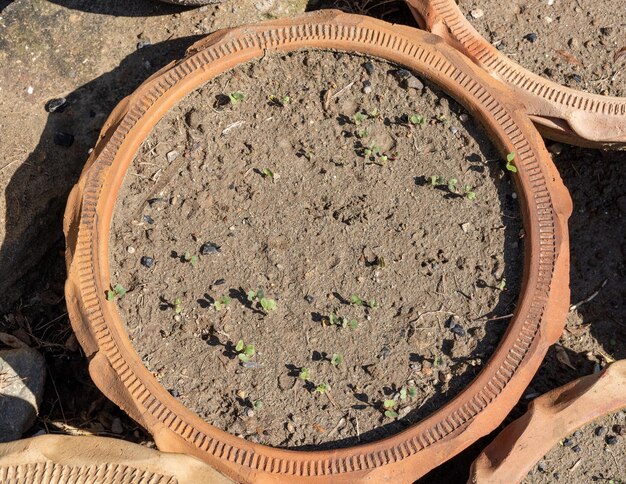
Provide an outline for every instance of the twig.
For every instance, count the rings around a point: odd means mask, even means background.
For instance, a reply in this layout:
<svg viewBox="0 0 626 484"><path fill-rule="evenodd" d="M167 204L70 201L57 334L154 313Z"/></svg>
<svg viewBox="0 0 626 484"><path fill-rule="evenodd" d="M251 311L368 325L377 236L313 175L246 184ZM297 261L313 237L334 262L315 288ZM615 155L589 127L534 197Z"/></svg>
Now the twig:
<svg viewBox="0 0 626 484"><path fill-rule="evenodd" d="M331 403L334 407L337 407L337 405L333 397L332 397L328 391L324 393L325 394Z"/></svg>
<svg viewBox="0 0 626 484"><path fill-rule="evenodd" d="M64 411L61 399L59 394L57 388L55 381L52 375L52 371L51 373L48 367L48 374L51 380L55 393L57 397L57 400L59 404L61 412L64 422L67 421Z"/></svg>
<svg viewBox="0 0 626 484"><path fill-rule="evenodd" d="M328 434L329 437L333 435L338 429L344 425L345 425L346 419L345 417L342 417L338 422L336 425Z"/></svg>
<svg viewBox="0 0 626 484"><path fill-rule="evenodd" d="M351 88L355 83L357 81L352 81L333 95L332 98L337 98L347 90Z"/></svg>
<svg viewBox="0 0 626 484"><path fill-rule="evenodd" d="M233 129L238 127L245 123L244 122L243 120L239 120L241 121L237 121L231 124L224 129L221 134L224 135L226 134Z"/></svg>
<svg viewBox="0 0 626 484"><path fill-rule="evenodd" d="M605 286L607 284L608 280L609 279L605 279L601 284L599 288L587 298L577 303L570 306L569 311L572 311L594 299Z"/></svg>

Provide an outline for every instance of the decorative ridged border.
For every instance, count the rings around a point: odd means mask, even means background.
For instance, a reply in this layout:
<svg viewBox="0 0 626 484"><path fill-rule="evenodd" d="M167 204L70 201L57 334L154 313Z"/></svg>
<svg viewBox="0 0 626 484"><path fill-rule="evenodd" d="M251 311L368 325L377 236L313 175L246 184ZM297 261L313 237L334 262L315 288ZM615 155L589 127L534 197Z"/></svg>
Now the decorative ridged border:
<svg viewBox="0 0 626 484"><path fill-rule="evenodd" d="M112 114L103 131L103 135L68 203L65 228L68 241L68 279L66 294L73 326L87 354L93 357L91 375L103 391L152 432L161 450L183 450L200 456L231 477L249 482L295 482L312 481L355 482L359 480L393 478L398 482L414 480L497 426L516 401L538 366L548 346L557 338L563 326L569 295L567 284L567 220L572 204L531 123L518 114L519 108L498 98L492 81L433 35L362 17L327 11L283 22L274 22L217 33L196 45L185 59L150 79ZM503 153L515 151L528 246L523 291L515 316L497 352L477 379L458 397L424 421L396 435L374 443L336 451L298 452L276 449L243 441L202 421L167 393L142 365L126 336L115 305L105 300L104 292L108 285L108 235L115 199L127 168L144 137L171 105L202 83L237 64L261 57L266 50L290 51L304 48L340 49L374 55L401 64L434 81L459 100L482 120Z"/></svg>
<svg viewBox="0 0 626 484"><path fill-rule="evenodd" d="M43 484L56 483L89 484L93 483L106 484L147 483L154 484L178 484L178 480L174 477L155 473L135 467L111 463L86 466L76 466L46 462L35 462L37 463L20 464L8 466L0 466L0 482L4 484Z"/></svg>
<svg viewBox="0 0 626 484"><path fill-rule="evenodd" d="M570 142L587 146L618 148L626 148L626 98L611 97L587 93L560 85L535 74L513 61L499 51L483 38L465 17L454 0L406 0L413 10L418 20L424 27L441 36L483 68L523 94L528 114L532 115L534 120L547 130L546 134ZM558 123L554 119L561 119L566 123Z"/></svg>

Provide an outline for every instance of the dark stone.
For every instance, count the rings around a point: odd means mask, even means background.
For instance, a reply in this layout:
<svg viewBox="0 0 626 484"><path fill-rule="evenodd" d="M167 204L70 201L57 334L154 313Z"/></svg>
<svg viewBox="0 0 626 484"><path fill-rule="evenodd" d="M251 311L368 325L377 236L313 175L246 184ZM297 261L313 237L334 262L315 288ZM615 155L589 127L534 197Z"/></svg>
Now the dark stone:
<svg viewBox="0 0 626 484"><path fill-rule="evenodd" d="M305 298L306 301L311 304L312 303L316 300L315 299L314 297L310 295L306 295Z"/></svg>
<svg viewBox="0 0 626 484"><path fill-rule="evenodd" d="M220 247L213 243L207 242L201 246L200 251L201 255L209 255L216 254L220 252Z"/></svg>
<svg viewBox="0 0 626 484"><path fill-rule="evenodd" d="M64 98L55 98L48 101L45 106L45 110L50 113L56 112L61 113L64 111L67 106L67 100Z"/></svg>
<svg viewBox="0 0 626 484"><path fill-rule="evenodd" d="M363 66L368 75L371 76L375 72L375 68L372 62L367 62L363 64Z"/></svg>
<svg viewBox="0 0 626 484"><path fill-rule="evenodd" d="M582 449L581 448L579 445L574 445L576 446L573 446L571 450L576 453L580 453Z"/></svg>
<svg viewBox="0 0 626 484"><path fill-rule="evenodd" d="M147 256L142 256L140 260L140 263L147 268L151 268L154 264L154 258Z"/></svg>
<svg viewBox="0 0 626 484"><path fill-rule="evenodd" d="M538 38L538 34L533 32L528 34L523 38L532 43L534 43Z"/></svg>
<svg viewBox="0 0 626 484"><path fill-rule="evenodd" d="M596 428L594 432L596 436L602 436L607 433L607 428L603 426L600 426Z"/></svg>
<svg viewBox="0 0 626 484"><path fill-rule="evenodd" d="M566 447L571 447L573 445L573 441L571 439L567 438L562 441L562 445Z"/></svg>
<svg viewBox="0 0 626 484"><path fill-rule="evenodd" d="M143 218L144 221L149 224L154 224L155 222L153 218L149 215L144 215Z"/></svg>
<svg viewBox="0 0 626 484"><path fill-rule="evenodd" d="M605 439L606 444L609 445L615 445L618 443L618 439L616 436L612 435L608 435Z"/></svg>
<svg viewBox="0 0 626 484"><path fill-rule="evenodd" d="M67 147L71 147L74 142L75 137L71 134L62 132L57 132L54 136L53 140L55 144L60 146Z"/></svg>

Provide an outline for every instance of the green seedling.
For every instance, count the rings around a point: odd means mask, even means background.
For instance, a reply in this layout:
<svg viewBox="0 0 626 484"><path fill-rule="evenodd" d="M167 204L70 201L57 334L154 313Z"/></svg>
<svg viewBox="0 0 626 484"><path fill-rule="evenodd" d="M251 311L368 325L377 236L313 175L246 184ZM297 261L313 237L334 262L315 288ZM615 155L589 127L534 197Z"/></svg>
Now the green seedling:
<svg viewBox="0 0 626 484"><path fill-rule="evenodd" d="M378 156L381 152L381 148L376 146L372 143L369 147L364 148L363 152L366 157Z"/></svg>
<svg viewBox="0 0 626 484"><path fill-rule="evenodd" d="M182 312L183 308L182 306L182 302L180 298L176 298L174 302L174 309L176 314L180 314Z"/></svg>
<svg viewBox="0 0 626 484"><path fill-rule="evenodd" d="M369 135L368 131L364 129L365 130L358 130L356 133L357 138L362 139L367 138Z"/></svg>
<svg viewBox="0 0 626 484"><path fill-rule="evenodd" d="M245 99L245 95L242 92L236 91L229 94L228 95L229 100L232 105L236 105L241 102Z"/></svg>
<svg viewBox="0 0 626 484"><path fill-rule="evenodd" d="M254 356L255 352L255 348L253 344L246 345L243 340L240 339L235 346L235 350L239 353L238 356L239 360L245 363L249 361Z"/></svg>
<svg viewBox="0 0 626 484"><path fill-rule="evenodd" d="M447 122L447 118L446 116L442 114L439 114L435 116L435 118L438 122L445 123Z"/></svg>
<svg viewBox="0 0 626 484"><path fill-rule="evenodd" d="M431 176L431 185L435 187L438 186L445 185L446 183L446 178L442 176Z"/></svg>
<svg viewBox="0 0 626 484"><path fill-rule="evenodd" d="M433 366L438 366L442 365L443 361L443 358L439 355L438 355L434 358L433 362Z"/></svg>
<svg viewBox="0 0 626 484"><path fill-rule="evenodd" d="M392 399L387 399L389 400L384 400L383 405L384 411L384 415L389 418L397 418L398 414L395 410L397 403L396 401Z"/></svg>
<svg viewBox="0 0 626 484"><path fill-rule="evenodd" d="M283 107L288 104L290 103L290 98L287 94L281 97L273 96L275 95L271 95L267 97L271 103L278 106Z"/></svg>
<svg viewBox="0 0 626 484"><path fill-rule="evenodd" d="M263 290L260 289L256 291L252 290L248 291L247 296L248 301L252 303L256 302L266 313L274 310L277 308L277 304L275 300L267 298L265 298Z"/></svg>
<svg viewBox="0 0 626 484"><path fill-rule="evenodd" d="M375 261L375 265L381 269L384 269L386 264L385 261L384 257L380 256L378 256Z"/></svg>
<svg viewBox="0 0 626 484"><path fill-rule="evenodd" d="M258 399L253 402L253 409L256 411L260 410L263 406L263 402L259 399Z"/></svg>
<svg viewBox="0 0 626 484"><path fill-rule="evenodd" d="M191 256L190 252L186 251L183 256L183 260L186 262L190 263L193 266L195 266L198 261L198 257L195 255Z"/></svg>
<svg viewBox="0 0 626 484"><path fill-rule="evenodd" d="M400 400L404 401L405 400L409 397L413 398L417 396L417 388L413 386L408 387L408 388L403 386L400 390L399 393Z"/></svg>
<svg viewBox="0 0 626 484"><path fill-rule="evenodd" d="M447 187L450 192L456 192L456 185L458 182L459 181L455 178L450 178L447 183Z"/></svg>
<svg viewBox="0 0 626 484"><path fill-rule="evenodd" d="M496 287L498 289L501 291L504 291L506 287L506 280L507 279L503 278L502 279Z"/></svg>
<svg viewBox="0 0 626 484"><path fill-rule="evenodd" d="M112 301L119 298L123 298L126 295L127 291L121 284L118 283L113 286L111 290L107 290L106 293L106 298L108 301Z"/></svg>
<svg viewBox="0 0 626 484"><path fill-rule="evenodd" d="M425 123L425 117L417 114L414 114L410 116L409 115L408 120L410 125L421 125Z"/></svg>
<svg viewBox="0 0 626 484"><path fill-rule="evenodd" d="M512 152L506 155L506 168L507 170L512 172L513 173L517 173L517 168L514 163L516 154L514 153L516 152Z"/></svg>
<svg viewBox="0 0 626 484"><path fill-rule="evenodd" d="M330 391L331 389L330 385L329 385L325 383L321 383L315 387L315 392L319 393L323 395Z"/></svg>
<svg viewBox="0 0 626 484"><path fill-rule="evenodd" d="M363 299L356 295L352 295L350 299L350 302L354 305L374 309L378 308L378 304L375 300L367 301Z"/></svg>
<svg viewBox="0 0 626 484"><path fill-rule="evenodd" d="M464 186L465 194L466 198L470 200L475 200L476 198L476 194L473 190L473 187L470 185L466 185Z"/></svg>
<svg viewBox="0 0 626 484"><path fill-rule="evenodd" d="M343 355L336 353L334 353L331 358L331 364L336 367L338 367L343 361Z"/></svg>
<svg viewBox="0 0 626 484"><path fill-rule="evenodd" d="M365 121L367 118L368 117L364 114L360 112L358 112L353 116L353 120L354 124L358 125Z"/></svg>
<svg viewBox="0 0 626 484"><path fill-rule="evenodd" d="M309 381L310 379L310 372L309 368L305 367L302 367L300 371L298 376L301 380L305 381Z"/></svg>
<svg viewBox="0 0 626 484"><path fill-rule="evenodd" d="M265 168L262 170L262 174L264 178L269 178L273 180L274 180L274 174L269 168Z"/></svg>
<svg viewBox="0 0 626 484"><path fill-rule="evenodd" d="M227 296L223 296L218 299L215 300L212 305L217 311L220 311L231 303L231 298Z"/></svg>
<svg viewBox="0 0 626 484"><path fill-rule="evenodd" d="M329 318L322 318L322 324L324 325L339 326L345 329L348 327L355 330L358 326L358 322L355 320L348 320L348 318L338 316L334 314L330 314Z"/></svg>
<svg viewBox="0 0 626 484"><path fill-rule="evenodd" d="M374 108L366 114L372 119L380 118L381 116L381 114L378 108Z"/></svg>

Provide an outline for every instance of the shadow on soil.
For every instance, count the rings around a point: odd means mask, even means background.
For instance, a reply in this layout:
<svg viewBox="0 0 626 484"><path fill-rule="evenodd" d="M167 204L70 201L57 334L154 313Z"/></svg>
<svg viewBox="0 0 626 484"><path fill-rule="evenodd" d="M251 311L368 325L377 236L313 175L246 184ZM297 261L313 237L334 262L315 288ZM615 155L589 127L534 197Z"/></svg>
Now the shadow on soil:
<svg viewBox="0 0 626 484"><path fill-rule="evenodd" d="M9 290L20 294L24 287L4 267L15 267L15 263L25 267L33 267L32 260L40 260L46 247L25 246L25 241L44 235L53 240L62 240L62 215L70 189L76 182L91 149L95 143L102 125L110 112L121 99L134 91L139 84L162 66L174 59L182 57L186 48L200 37L192 36L143 47L124 59L118 67L80 87L66 96L67 102L62 108L50 113L38 144L16 172L5 189L6 205L6 236L0 247L0 271L3 275L2 287L14 286ZM33 220L31 214L45 211L49 216ZM44 200L49 200L47 206L39 208ZM57 174L53 178L47 174ZM0 310L4 309L0 300ZM50 179L57 180L53 185Z"/></svg>
<svg viewBox="0 0 626 484"><path fill-rule="evenodd" d="M2 262L14 257L20 260L39 260L32 271L12 286L22 296L14 307L1 309L0 330L17 334L45 354L51 377L47 382L40 420L46 429L51 430L51 420L57 419L79 427L104 406L124 420L122 412L111 404L105 404L105 399L90 381L86 363L72 333L63 296L65 277L62 217L68 193L77 180L88 155L88 151L95 143L102 125L108 115L118 102L133 91L151 74L174 59L182 57L187 47L199 39L197 35L147 46L138 50L123 60L119 66L87 83L66 96L67 104L64 110L50 113L38 145L14 175L6 187L7 211L6 241L0 248L0 271L3 277L10 277L2 268ZM30 220L27 213L20 213L20 207L33 206L44 190L53 192L45 220ZM70 173L61 186L40 186L39 176L44 171L62 170ZM26 247L19 234L46 236L56 242L45 245L52 248L45 253L35 247ZM70 146L59 146L58 132L72 137L73 141ZM137 425L126 419L130 428L137 429ZM37 424L30 433L38 431ZM62 140L70 140L66 135Z"/></svg>
<svg viewBox="0 0 626 484"><path fill-rule="evenodd" d="M78 10L89 13L117 16L132 17L142 17L164 15L169 15L187 10L190 8L166 3L155 0L104 0L100 1L88 0L48 0L54 3L69 9Z"/></svg>

